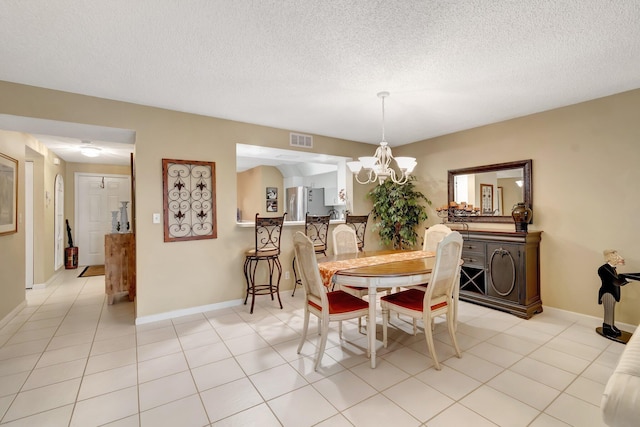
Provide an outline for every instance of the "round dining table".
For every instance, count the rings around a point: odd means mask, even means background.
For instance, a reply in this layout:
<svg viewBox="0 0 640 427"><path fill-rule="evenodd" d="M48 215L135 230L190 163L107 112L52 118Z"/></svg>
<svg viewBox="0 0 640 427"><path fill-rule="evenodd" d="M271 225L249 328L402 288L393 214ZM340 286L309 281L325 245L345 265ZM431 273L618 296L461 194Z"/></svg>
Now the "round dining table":
<svg viewBox="0 0 640 427"><path fill-rule="evenodd" d="M386 288L403 287L422 284L428 282L435 263L435 253L426 251L363 251L357 253L336 255L318 258L318 267L326 286L346 285L364 288L368 288L369 304L369 317L367 323L367 332L371 366L374 369L376 365L376 330L377 294L379 288Z"/></svg>

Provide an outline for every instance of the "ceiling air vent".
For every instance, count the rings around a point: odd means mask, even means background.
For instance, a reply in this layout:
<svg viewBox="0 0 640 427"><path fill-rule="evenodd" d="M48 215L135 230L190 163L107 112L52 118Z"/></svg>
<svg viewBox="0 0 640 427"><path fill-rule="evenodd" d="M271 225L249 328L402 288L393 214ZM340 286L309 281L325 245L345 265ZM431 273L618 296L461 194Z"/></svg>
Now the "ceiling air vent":
<svg viewBox="0 0 640 427"><path fill-rule="evenodd" d="M307 135L294 133L290 133L290 146L300 147L305 148L313 148L313 138L311 135Z"/></svg>

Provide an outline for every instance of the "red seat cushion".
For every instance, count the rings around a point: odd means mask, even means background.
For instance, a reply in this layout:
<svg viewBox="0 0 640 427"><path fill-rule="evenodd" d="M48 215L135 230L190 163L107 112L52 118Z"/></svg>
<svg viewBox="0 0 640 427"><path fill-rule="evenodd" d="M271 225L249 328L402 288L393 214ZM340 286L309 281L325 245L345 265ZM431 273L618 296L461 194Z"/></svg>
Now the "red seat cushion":
<svg viewBox="0 0 640 427"><path fill-rule="evenodd" d="M409 309L422 312L425 293L418 289L410 289L408 290L384 296L380 299L392 304ZM431 307L432 311L433 310L446 306L446 302L443 302Z"/></svg>
<svg viewBox="0 0 640 427"><path fill-rule="evenodd" d="M422 311L423 307L423 302L425 293L419 290L415 289L409 289L404 291L395 293L381 297L381 300L385 301L389 303L413 310L418 311Z"/></svg>
<svg viewBox="0 0 640 427"><path fill-rule="evenodd" d="M329 292L327 294L329 305L329 314L335 314L368 308L369 304L361 298L356 297L341 290Z"/></svg>
<svg viewBox="0 0 640 427"><path fill-rule="evenodd" d="M329 309L329 314L337 314L349 312L362 309L367 309L370 305L362 299L356 297L341 290L326 293L327 294ZM310 301L308 302L317 309L321 311L321 307Z"/></svg>

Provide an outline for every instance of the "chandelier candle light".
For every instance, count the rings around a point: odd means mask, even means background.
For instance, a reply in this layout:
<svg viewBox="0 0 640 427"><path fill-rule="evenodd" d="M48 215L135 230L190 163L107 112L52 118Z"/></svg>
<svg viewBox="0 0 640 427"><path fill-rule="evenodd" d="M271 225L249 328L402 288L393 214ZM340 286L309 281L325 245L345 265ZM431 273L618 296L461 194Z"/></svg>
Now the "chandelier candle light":
<svg viewBox="0 0 640 427"><path fill-rule="evenodd" d="M412 157L393 157L391 150L385 138L385 131L384 127L385 117L384 102L386 97L389 96L389 92L381 92L376 95L382 99L382 139L378 148L377 148L374 156L359 157L358 161L347 162L347 166L354 175L357 182L361 184L368 184L377 181L381 184L389 177L394 183L403 184L407 182L411 173L417 164L416 159ZM395 160L400 171L399 175L390 165L392 160ZM361 171L365 175L365 180L360 179Z"/></svg>

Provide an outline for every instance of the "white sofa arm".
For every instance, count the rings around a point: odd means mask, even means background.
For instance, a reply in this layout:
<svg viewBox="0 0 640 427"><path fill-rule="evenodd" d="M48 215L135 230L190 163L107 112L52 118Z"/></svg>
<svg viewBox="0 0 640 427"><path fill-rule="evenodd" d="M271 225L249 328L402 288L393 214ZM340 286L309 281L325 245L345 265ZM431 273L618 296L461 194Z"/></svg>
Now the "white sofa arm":
<svg viewBox="0 0 640 427"><path fill-rule="evenodd" d="M640 330L636 330L627 344L618 362L617 366L608 381L604 391L601 403L602 416L605 423L612 427L637 427L640 423Z"/></svg>

